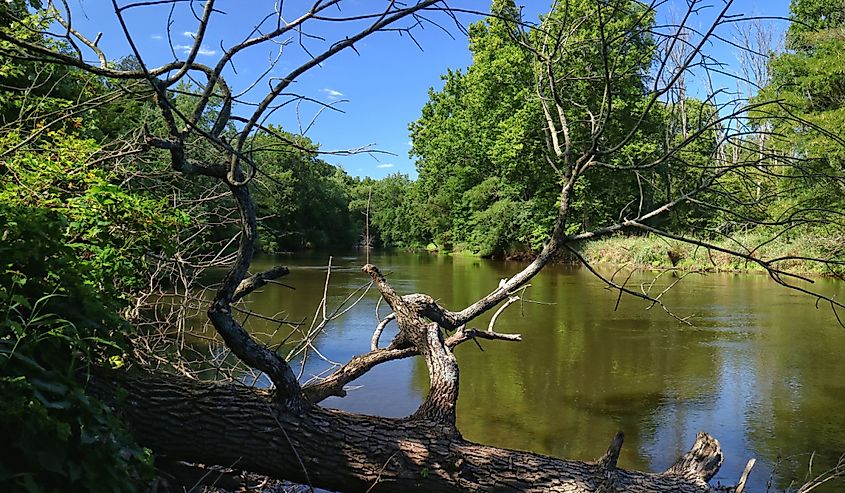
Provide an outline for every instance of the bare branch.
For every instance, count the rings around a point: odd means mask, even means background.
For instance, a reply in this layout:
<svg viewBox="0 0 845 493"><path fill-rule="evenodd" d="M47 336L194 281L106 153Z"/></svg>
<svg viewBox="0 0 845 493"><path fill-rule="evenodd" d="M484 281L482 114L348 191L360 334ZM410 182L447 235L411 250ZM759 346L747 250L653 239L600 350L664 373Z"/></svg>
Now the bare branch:
<svg viewBox="0 0 845 493"><path fill-rule="evenodd" d="M289 274L289 269L284 266L276 266L268 270L251 276L242 280L236 289L232 296L232 303L236 302L249 294L255 290L261 288L269 282Z"/></svg>

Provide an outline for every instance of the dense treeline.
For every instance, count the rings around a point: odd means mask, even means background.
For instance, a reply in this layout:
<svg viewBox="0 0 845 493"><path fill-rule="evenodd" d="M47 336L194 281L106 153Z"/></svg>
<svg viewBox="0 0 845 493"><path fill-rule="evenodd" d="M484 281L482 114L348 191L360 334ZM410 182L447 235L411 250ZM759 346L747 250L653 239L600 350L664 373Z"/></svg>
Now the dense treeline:
<svg viewBox="0 0 845 493"><path fill-rule="evenodd" d="M465 69L447 72L442 89L432 91L419 119L409 125L419 179L397 173L380 180L355 178L322 159L314 142L271 125L253 138L253 157L258 168L256 192L262 235L261 248L268 252L293 251L305 248L349 247L361 243L368 206L372 239L377 246L420 248L431 245L443 250L465 250L485 257L538 250L552 225L558 179L543 154L548 143L535 86L537 64L520 40L519 15L513 1L495 1L492 16L469 27L469 45L474 63ZM710 237L783 219L794 209L816 203L821 213L841 204L839 176L843 155L841 139L820 129L842 127L842 79L834 61L843 51L838 6L804 0L792 3L794 23L787 33L786 51L771 58L767 84L755 98L759 101L782 101L747 115L752 128L744 141L724 141L711 124L721 111L715 99L705 100L685 94L668 98L639 125L636 138L608 159L610 165L647 162L705 127L709 135L697 136L694 144L655 165L650 173L624 173L596 166L582 183L573 207L578 221L569 223L570 232L582 231L662 202L699 182L699 169L718 155L752 153L761 146L806 157L803 168L792 171L808 177L801 190L787 190L770 176L761 176L754 190L725 177L703 206L680 205L660 225L672 231ZM651 34L645 30L626 51L629 78L614 97L612 132L624 134L636 109L646 104L657 50ZM121 101L128 109L87 119L78 134L98 142L113 141L119 128L135 128L126 121L155 114L151 94L145 98ZM582 51L558 63L568 71L584 73L583 81L565 89L585 101L602 97L591 92L590 78L598 77L602 54L590 49L596 26L583 22L573 35L583 39ZM647 7L633 0L613 13L617 18L607 25L621 32L645 15L655 22ZM746 196L746 224L720 213L720 194L726 197ZM573 142L583 138L589 117L572 108ZM793 113L819 127L796 131L776 111ZM77 97L69 80L51 88L51 97ZM26 80L25 68L8 66L4 77ZM567 16L577 16L577 9L587 9L590 2L569 2ZM5 101L4 120L17 119L16 111ZM208 240L220 241L225 236L218 228ZM180 97L190 100L192 88L186 87ZM630 204L631 195L641 195L642 201Z"/></svg>
<svg viewBox="0 0 845 493"><path fill-rule="evenodd" d="M414 155L418 157L419 193L429 207L441 212L437 223L423 226L429 240L446 249L467 249L484 256L501 254L509 250L538 250L552 225L559 186L553 163L546 163L544 149L548 144L543 129L543 114L536 94L534 70L538 70L531 54L523 48L516 5L509 1L493 2L493 17L470 27L470 45L474 63L465 72L448 72L443 90L432 92L419 120L411 125ZM579 223L570 224L570 232L608 221L625 208L628 192L637 188L637 181L597 167L586 177L572 206ZM589 42L598 35L598 19L588 16L589 2L571 2L568 11L558 10L552 16L588 17L570 37L578 40L580 50L556 61L557 70L584 73L579 81L569 83L564 90L589 105L603 96L593 89L603 55L599 44ZM631 43L624 59L617 60L628 71L612 101L616 107L630 109L613 113L606 139L616 139L637 123L621 117L645 102L648 71L654 46L653 40L643 31ZM613 164L643 159L662 150L663 122L649 122L639 130L637 140L609 158ZM652 12L639 2L624 2L606 25L623 32ZM569 137L574 142L573 155L589 145L589 117L582 108L569 106L567 118L573 123ZM663 170L657 169L649 179L660 180Z"/></svg>
<svg viewBox="0 0 845 493"><path fill-rule="evenodd" d="M793 23L786 34L786 52L772 55L765 84L754 99L757 109L746 114L748 128L728 139L715 123L726 110L714 93L696 99L693 89L666 96L639 126L637 135L625 146L606 158L610 167L595 167L580 185L573 207L579 221L569 223L570 234L647 210L699 185L703 170L719 161L729 166L750 154L779 153L797 158L797 164L782 169L784 179L761 172L754 187L728 173L698 202L681 204L660 221L661 229L713 240L737 230L766 236L768 225L793 220L813 223L809 210L817 210L818 219L812 233L802 226L780 240L809 236L836 237L842 230L821 216L841 215L843 146L842 135L824 130L843 127L845 92L840 64L835 61L844 51L842 2L792 1ZM431 243L444 250L464 250L485 256L537 250L551 227L558 185L555 173L543 156L548 142L534 82L539 68L520 38L518 11L513 1L496 0L490 18L472 25L468 34L474 63L466 69L447 72L441 90L431 90L420 119L410 125L419 179L413 182L395 176L372 185L385 191L403 187L402 200L384 204L392 210L403 210L401 222L391 215L373 215L372 222L389 245L421 247ZM645 29L614 63L626 65L628 78L613 99L611 133L624 134L647 99L658 52L652 35ZM582 74L580 82L563 89L583 102L601 98L590 81L601 78L602 54L594 51L598 18L588 16L569 36L583 40L580 51L556 62L561 70ZM647 15L654 28L654 13L638 2L629 2L613 10L614 19L602 27L620 32ZM574 106L569 116L575 147L589 145L584 139L590 116ZM550 15L580 18L578 9L589 9L590 2L564 2ZM664 156L647 172L623 173L625 163L646 163L654 156ZM688 139L693 142L677 152L671 150ZM805 177L798 189L793 178L799 174ZM739 212L744 220L723 211ZM800 209L802 217L789 216Z"/></svg>

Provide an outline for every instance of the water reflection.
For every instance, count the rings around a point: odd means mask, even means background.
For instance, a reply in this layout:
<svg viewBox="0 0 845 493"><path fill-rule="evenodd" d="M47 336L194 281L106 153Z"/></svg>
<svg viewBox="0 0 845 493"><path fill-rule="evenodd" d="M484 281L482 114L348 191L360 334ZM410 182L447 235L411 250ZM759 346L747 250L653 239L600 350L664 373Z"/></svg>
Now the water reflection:
<svg viewBox="0 0 845 493"><path fill-rule="evenodd" d="M486 341L483 353L470 343L455 350L461 365L461 389L458 411L459 426L466 438L495 445L581 459L600 457L617 429L627 434L620 461L621 467L662 470L690 446L698 430L708 431L721 441L726 459L717 480L734 484L750 456L758 459L749 488L763 492L772 473L779 488L806 477L809 453L816 451L814 473L831 466L845 449L845 362L839 352L845 345L845 333L829 310L816 309L811 299L774 285L762 275L712 275L687 277L663 299L679 316L693 315L695 327L685 326L656 307L649 310L643 301L623 297L616 311L617 295L583 269L553 265L535 279L525 297L538 302L514 305L498 319L497 330L523 333L523 343ZM522 264L422 254L378 253L372 257L400 293L426 292L449 308L460 308L489 292L500 280L517 272ZM356 382L346 398L329 398L324 404L346 410L389 416L406 416L420 404L428 385L426 368L418 358L383 365ZM295 291L272 285L252 298L251 309L267 314L284 312L289 319L309 321L323 293L327 256L316 255L277 259L292 269L286 281ZM315 345L330 359L343 362L367 349L376 322L376 292L371 292L338 323L331 324ZM328 304L334 307L367 280L360 270L362 257L335 257ZM841 295L844 287L839 282L820 280L814 288ZM651 282L655 276L638 272L628 283L637 289ZM304 369L306 376L319 374L326 365L310 358ZM674 280L666 275L655 282L656 293ZM253 318L251 327L272 333L277 327L263 327ZM845 485L840 483L815 491L840 491ZM273 259L263 258L254 269L269 267ZM271 342L279 342L285 334L280 330ZM486 327L487 318L476 322Z"/></svg>

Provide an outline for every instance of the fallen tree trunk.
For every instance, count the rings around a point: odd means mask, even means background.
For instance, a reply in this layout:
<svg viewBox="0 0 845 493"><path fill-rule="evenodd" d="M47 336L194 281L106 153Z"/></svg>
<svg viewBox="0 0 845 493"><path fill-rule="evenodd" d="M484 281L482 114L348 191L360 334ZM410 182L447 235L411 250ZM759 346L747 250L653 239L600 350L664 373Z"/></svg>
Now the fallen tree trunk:
<svg viewBox="0 0 845 493"><path fill-rule="evenodd" d="M116 407L139 442L163 458L231 467L338 491L490 491L633 492L711 492L707 482L718 470L723 458L717 440L701 432L692 448L666 472L656 474L622 470L615 466L623 439L619 433L604 456L595 462L565 460L536 454L481 445L464 440L453 427L437 425L423 419L393 419L351 414L312 405L292 411L274 399L269 392L226 384L202 383L175 376L149 373L132 376L112 371L92 379L91 390L103 398L125 393L128 397Z"/></svg>

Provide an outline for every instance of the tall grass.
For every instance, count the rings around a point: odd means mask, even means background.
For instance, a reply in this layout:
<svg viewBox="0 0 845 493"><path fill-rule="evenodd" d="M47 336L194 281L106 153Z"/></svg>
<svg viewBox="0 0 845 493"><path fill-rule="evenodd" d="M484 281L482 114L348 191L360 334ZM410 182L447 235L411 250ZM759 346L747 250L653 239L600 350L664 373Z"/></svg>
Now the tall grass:
<svg viewBox="0 0 845 493"><path fill-rule="evenodd" d="M764 231L755 231L736 236L731 240L707 241L718 247L744 253L752 258L743 258L717 250L654 235L619 235L584 243L578 248L589 263L605 263L617 265L629 264L635 267L647 269L677 268L683 270L692 270L722 272L734 272L765 271L763 267L753 259L768 261L778 259L773 265L779 269L791 272L842 277L845 272L845 237L826 237L813 234L794 234L789 237L775 237Z"/></svg>

